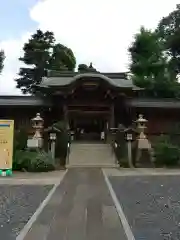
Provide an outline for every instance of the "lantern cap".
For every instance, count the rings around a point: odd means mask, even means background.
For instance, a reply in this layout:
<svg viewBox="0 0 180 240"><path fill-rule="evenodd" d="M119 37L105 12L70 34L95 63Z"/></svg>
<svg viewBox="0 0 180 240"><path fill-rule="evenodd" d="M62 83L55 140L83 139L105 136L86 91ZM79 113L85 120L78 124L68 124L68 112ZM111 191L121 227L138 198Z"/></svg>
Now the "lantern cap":
<svg viewBox="0 0 180 240"><path fill-rule="evenodd" d="M40 113L37 113L35 118L32 119L33 122L42 122L45 121L41 118Z"/></svg>
<svg viewBox="0 0 180 240"><path fill-rule="evenodd" d="M146 123L147 121L143 116L142 114L139 114L139 116L137 120L135 121L138 123Z"/></svg>

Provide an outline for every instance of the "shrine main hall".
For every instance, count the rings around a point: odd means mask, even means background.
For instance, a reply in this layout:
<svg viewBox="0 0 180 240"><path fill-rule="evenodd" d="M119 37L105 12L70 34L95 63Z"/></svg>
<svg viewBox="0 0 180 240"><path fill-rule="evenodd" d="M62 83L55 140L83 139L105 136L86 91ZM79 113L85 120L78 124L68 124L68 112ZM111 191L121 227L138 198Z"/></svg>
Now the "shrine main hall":
<svg viewBox="0 0 180 240"><path fill-rule="evenodd" d="M63 72L49 71L46 77L44 77L39 85L34 86L37 94L33 96L21 95L23 96L0 96L0 119L14 119L16 129L23 127L31 130L31 119L39 112L43 118L45 127L47 127L58 121L65 121L71 131L75 132L75 139L80 140L99 140L102 132L106 134L113 129L115 129L121 124L127 127L131 125L137 118L138 114L143 114L148 121L148 132L153 135L168 132L173 125L179 122L180 116L180 101L175 99L148 98L144 97L143 90L133 84L127 73L111 73L89 72L85 73L73 72Z"/></svg>

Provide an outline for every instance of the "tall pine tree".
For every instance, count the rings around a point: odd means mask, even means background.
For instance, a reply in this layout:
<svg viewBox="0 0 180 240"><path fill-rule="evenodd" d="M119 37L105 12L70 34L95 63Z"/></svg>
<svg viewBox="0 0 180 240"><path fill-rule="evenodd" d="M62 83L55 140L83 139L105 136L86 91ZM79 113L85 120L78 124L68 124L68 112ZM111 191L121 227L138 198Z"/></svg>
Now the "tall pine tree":
<svg viewBox="0 0 180 240"><path fill-rule="evenodd" d="M27 67L20 68L19 74L19 78L16 79L17 84L17 88L20 88L23 93L28 93L35 94L34 90L33 85L41 83L42 77L46 75L47 70L55 70L59 71L67 69L68 70L74 70L76 64L76 60L72 50L61 44L55 44L55 38L53 32L45 31L47 32L42 32L41 30L37 30L35 34L34 33L26 44L25 42L23 49L24 53L23 57L18 59L23 62Z"/></svg>

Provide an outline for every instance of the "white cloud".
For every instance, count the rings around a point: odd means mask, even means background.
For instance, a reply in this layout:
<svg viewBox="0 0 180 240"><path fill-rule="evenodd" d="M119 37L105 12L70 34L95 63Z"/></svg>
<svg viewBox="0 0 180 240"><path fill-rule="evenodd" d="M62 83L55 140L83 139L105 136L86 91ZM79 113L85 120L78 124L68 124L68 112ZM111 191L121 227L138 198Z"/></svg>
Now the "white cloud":
<svg viewBox="0 0 180 240"><path fill-rule="evenodd" d="M128 58L127 49L133 39L133 35L137 32L141 25L145 25L145 27L152 28L156 27L159 20L162 16L166 15L175 8L175 5L179 2L176 0L167 1L166 3L162 0L154 1L156 0L148 1L140 0L136 1L130 0L123 1L117 0L93 0L89 1L81 0L44 0L36 4L30 12L32 20L36 21L39 28L43 30L50 30L54 32L57 40L71 48L72 48L79 63L88 63L92 61L95 67L101 71L126 71L128 67ZM14 40L10 40L1 44L0 45L1 48L5 48L7 58L5 64L5 68L3 74L0 78L0 92L10 92L14 91L15 85L13 82L14 77L18 71L19 65L18 58L21 54L21 50L24 42L28 34L24 34L27 35L21 39ZM8 85L5 87L4 82Z"/></svg>
<svg viewBox="0 0 180 240"><path fill-rule="evenodd" d="M78 62L84 62L89 63L91 60L100 71L127 71L128 61L127 49L133 39L133 35L137 32L141 25L144 25L149 28L154 28L161 17L171 11L175 6L178 1L173 0L166 3L162 0L154 1L156 0L148 1L140 0L136 1L130 0L123 1L117 0L93 0L89 1L81 0L47 0L38 4L31 10L31 18L39 23L39 27L45 30L51 30L55 33L57 40L58 40L72 48L77 58Z"/></svg>
<svg viewBox="0 0 180 240"><path fill-rule="evenodd" d="M0 48L4 50L5 51L5 55L6 57L4 63L4 68L0 77L0 94L5 95L9 94L13 95L17 95L21 94L20 89L19 91L16 87L16 83L14 80L17 76L19 69L22 65L22 64L18 59L21 55L24 42L29 38L30 34L31 33L27 33L23 35L21 39L9 39L5 41L0 42Z"/></svg>

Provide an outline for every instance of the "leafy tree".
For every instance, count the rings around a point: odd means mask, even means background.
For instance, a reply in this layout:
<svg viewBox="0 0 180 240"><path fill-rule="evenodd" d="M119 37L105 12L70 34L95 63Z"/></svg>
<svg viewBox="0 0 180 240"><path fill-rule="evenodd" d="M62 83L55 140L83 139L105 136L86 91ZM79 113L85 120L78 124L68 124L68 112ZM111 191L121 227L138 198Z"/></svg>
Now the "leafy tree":
<svg viewBox="0 0 180 240"><path fill-rule="evenodd" d="M179 74L180 72L180 4L178 4L175 10L165 17L163 17L160 21L156 30L164 45L164 50L169 57L170 61L171 67L175 73L175 74Z"/></svg>
<svg viewBox="0 0 180 240"><path fill-rule="evenodd" d="M46 75L47 70L56 70L60 71L65 69L72 70L74 69L76 64L76 60L72 51L72 50L61 44L55 44L55 38L53 32L45 31L47 32L42 32L41 30L37 30L37 32L31 36L27 43L25 43L23 49L24 55L18 59L24 63L25 63L25 67L20 68L19 74L19 78L15 80L17 83L17 88L20 88L23 93L34 93L33 85L41 83L42 77Z"/></svg>
<svg viewBox="0 0 180 240"><path fill-rule="evenodd" d="M89 66L85 64L79 64L78 67L78 72L82 73L93 72L97 72L97 71L93 66L91 62Z"/></svg>
<svg viewBox="0 0 180 240"><path fill-rule="evenodd" d="M74 69L76 65L76 59L72 50L69 48L61 44L55 44L53 48L53 52L51 56L50 63L49 61L50 66L50 70L55 70L59 71L63 70L74 71Z"/></svg>
<svg viewBox="0 0 180 240"><path fill-rule="evenodd" d="M78 67L78 72L83 73L89 72L88 71L88 66L85 64L79 64Z"/></svg>
<svg viewBox="0 0 180 240"><path fill-rule="evenodd" d="M142 27L139 33L136 34L134 41L129 49L130 57L131 55L131 60L130 69L133 75L133 80L136 85L142 88L145 88L145 92L147 96L168 97L174 97L176 94L178 88L177 87L178 83L170 71L169 62L167 58L163 53L163 47L162 42L157 33L148 30Z"/></svg>
<svg viewBox="0 0 180 240"><path fill-rule="evenodd" d="M3 50L1 50L0 53L0 74L2 71L4 66L3 62L4 64L5 55Z"/></svg>

